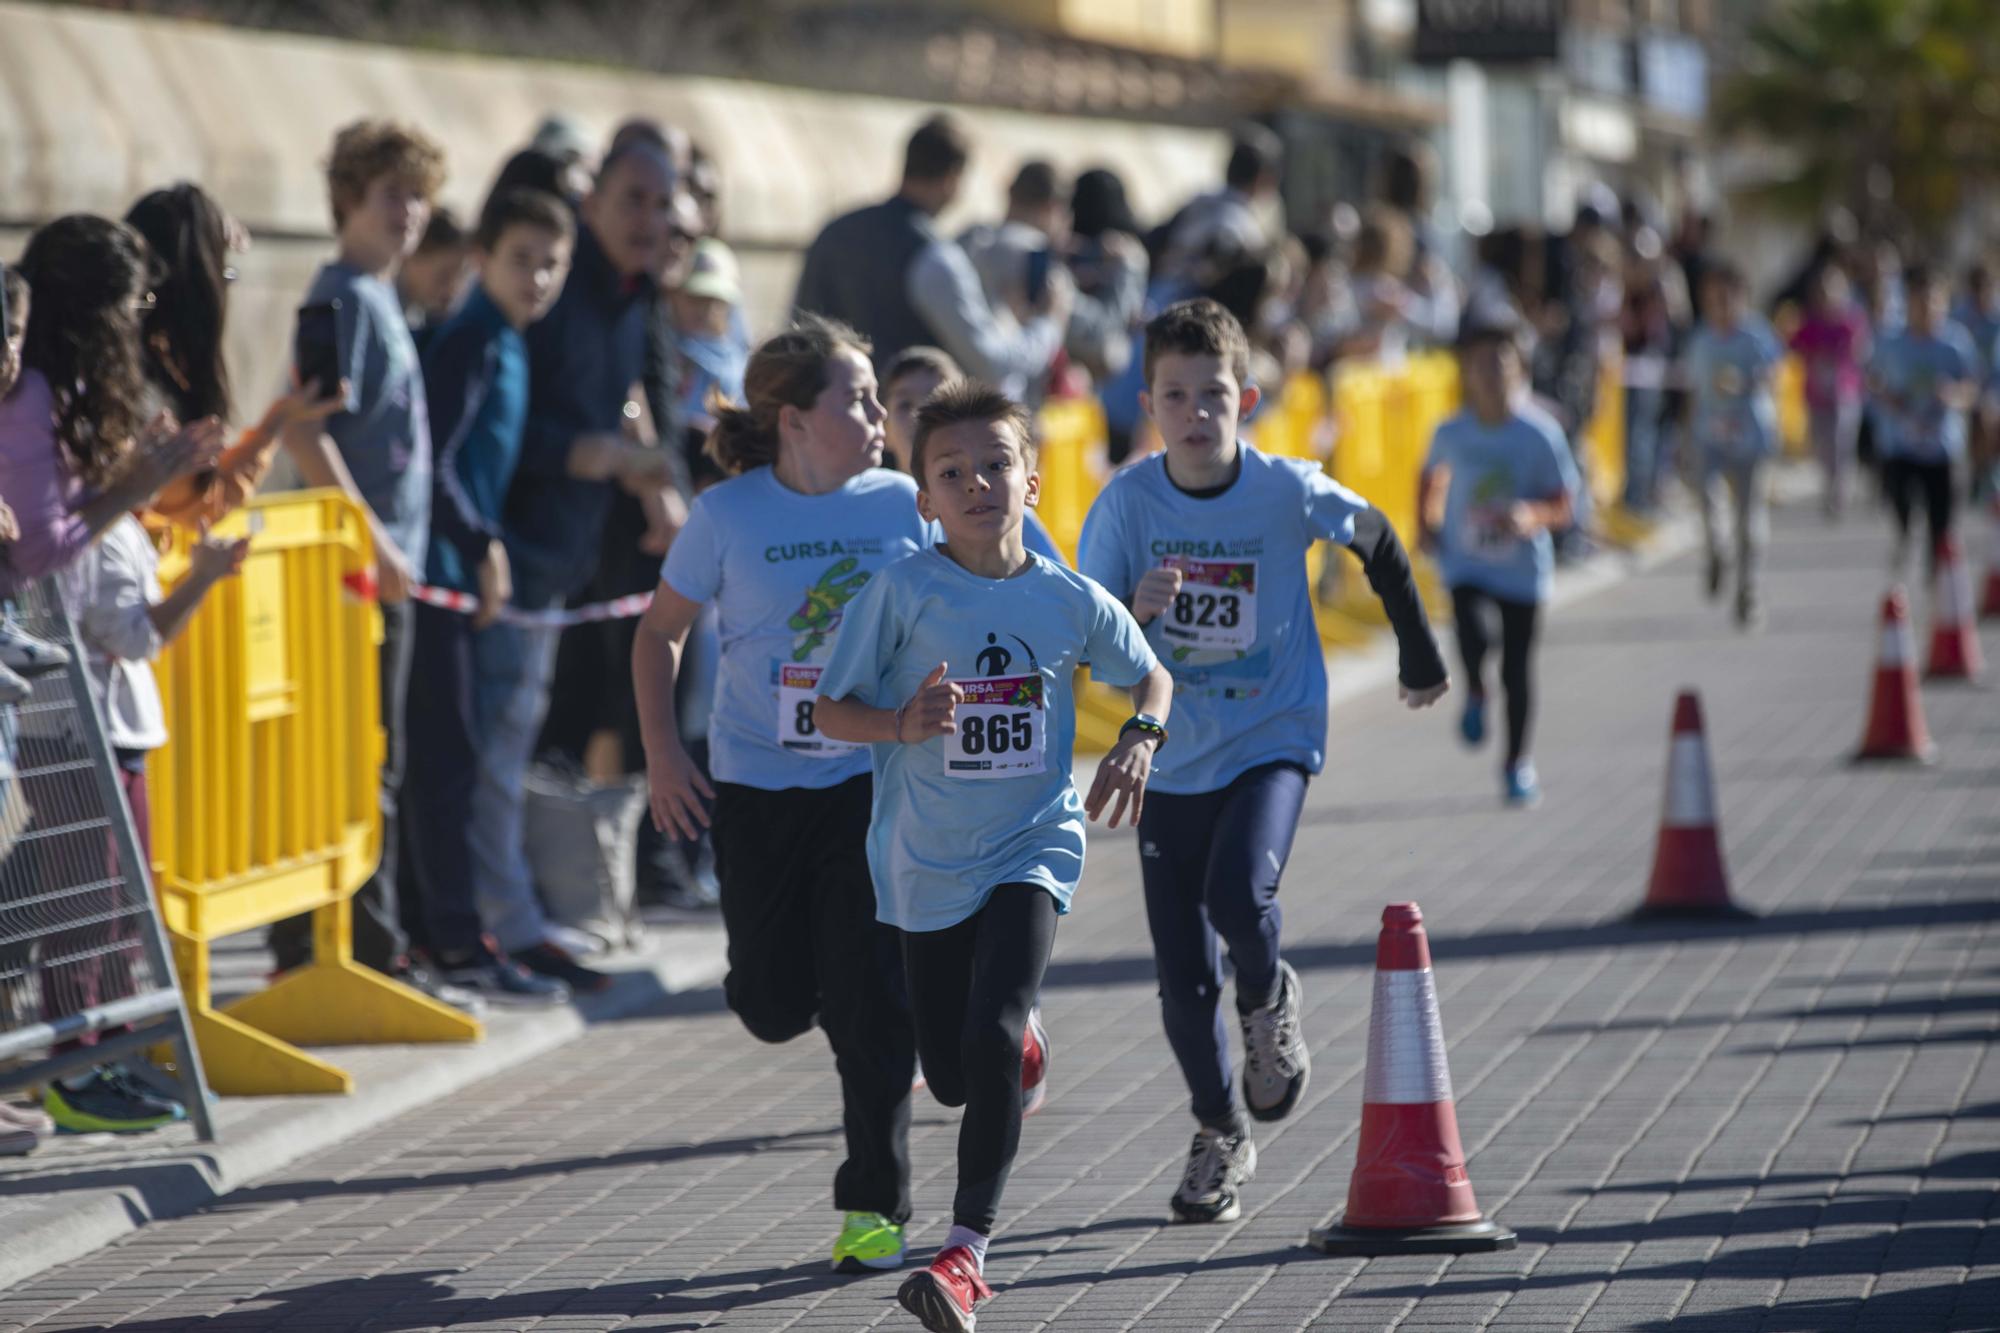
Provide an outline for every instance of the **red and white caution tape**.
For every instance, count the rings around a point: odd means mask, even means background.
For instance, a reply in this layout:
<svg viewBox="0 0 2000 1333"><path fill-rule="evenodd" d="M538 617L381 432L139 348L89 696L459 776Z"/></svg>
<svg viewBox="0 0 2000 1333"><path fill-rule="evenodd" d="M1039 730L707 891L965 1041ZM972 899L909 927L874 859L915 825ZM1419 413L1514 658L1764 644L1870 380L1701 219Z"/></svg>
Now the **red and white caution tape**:
<svg viewBox="0 0 2000 1333"><path fill-rule="evenodd" d="M645 592L579 606L529 610L510 606L502 609L498 618L502 623L543 628L563 628L575 625L636 617L644 613L651 605L653 593ZM476 613L480 604L476 595L419 584L411 588L411 599L439 608L469 615ZM366 599L375 599L378 589L371 573L348 575L344 582L350 591Z"/></svg>

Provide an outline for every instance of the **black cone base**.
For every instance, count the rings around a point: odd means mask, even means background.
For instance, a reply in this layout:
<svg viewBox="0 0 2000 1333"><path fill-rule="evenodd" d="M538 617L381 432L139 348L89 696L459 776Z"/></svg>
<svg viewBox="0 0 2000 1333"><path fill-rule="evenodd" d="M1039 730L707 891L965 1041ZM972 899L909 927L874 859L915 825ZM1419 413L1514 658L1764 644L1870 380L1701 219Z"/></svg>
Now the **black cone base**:
<svg viewBox="0 0 2000 1333"><path fill-rule="evenodd" d="M1629 919L1634 922L1663 921L1701 921L1722 922L1756 920L1757 914L1730 901L1709 904L1676 904L1656 905L1643 903L1632 912Z"/></svg>
<svg viewBox="0 0 2000 1333"><path fill-rule="evenodd" d="M1306 1243L1309 1247L1331 1256L1386 1256L1416 1254L1451 1254L1495 1252L1516 1249L1516 1233L1489 1220L1472 1223L1409 1229L1350 1228L1338 1225L1311 1231Z"/></svg>

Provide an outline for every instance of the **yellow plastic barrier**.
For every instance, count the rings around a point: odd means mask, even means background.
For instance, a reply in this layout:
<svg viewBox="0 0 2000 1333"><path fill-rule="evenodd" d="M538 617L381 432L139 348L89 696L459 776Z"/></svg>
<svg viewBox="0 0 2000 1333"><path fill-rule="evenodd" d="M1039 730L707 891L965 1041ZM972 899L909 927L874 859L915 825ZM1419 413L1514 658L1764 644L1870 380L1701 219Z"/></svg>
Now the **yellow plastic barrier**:
<svg viewBox="0 0 2000 1333"><path fill-rule="evenodd" d="M1623 353L1615 345L1601 359L1598 391L1593 416L1584 431L1584 449L1591 492L1600 513L1608 515L1622 507L1626 476L1626 416L1624 408Z"/></svg>
<svg viewBox="0 0 2000 1333"><path fill-rule="evenodd" d="M1796 459L1808 458L1811 452L1805 391L1805 369L1801 357L1788 354L1779 364L1775 384L1775 394L1780 436L1786 456Z"/></svg>
<svg viewBox="0 0 2000 1333"><path fill-rule="evenodd" d="M483 1033L477 1021L351 960L351 895L376 867L381 840L378 782L383 749L378 700L379 610L346 588L367 578L373 552L362 511L334 491L263 498L218 526L218 535L254 537L241 577L219 584L157 666L171 740L149 760L156 886L209 1083L220 1094L351 1092L351 1075L293 1045L477 1040ZM215 940L304 912L313 913L314 962L220 1011L212 1004L209 950ZM161 584L170 589L187 571L185 536L162 556Z"/></svg>
<svg viewBox="0 0 2000 1333"><path fill-rule="evenodd" d="M1101 478L1108 472L1107 429L1102 407L1093 396L1050 400L1041 410L1039 418L1040 441L1038 467L1041 483L1037 512L1061 551L1074 562L1084 519L1101 486Z"/></svg>

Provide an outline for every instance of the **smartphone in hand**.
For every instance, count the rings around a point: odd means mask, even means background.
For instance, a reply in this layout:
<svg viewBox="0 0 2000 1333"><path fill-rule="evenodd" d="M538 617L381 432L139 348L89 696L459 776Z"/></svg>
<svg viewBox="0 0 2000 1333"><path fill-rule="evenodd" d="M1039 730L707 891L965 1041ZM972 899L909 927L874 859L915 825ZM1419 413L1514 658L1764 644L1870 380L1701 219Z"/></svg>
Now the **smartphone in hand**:
<svg viewBox="0 0 2000 1333"><path fill-rule="evenodd" d="M298 311L294 347L294 362L300 386L313 388L316 397L324 397L337 391L342 377L338 346L338 320L341 304L337 299L301 307Z"/></svg>

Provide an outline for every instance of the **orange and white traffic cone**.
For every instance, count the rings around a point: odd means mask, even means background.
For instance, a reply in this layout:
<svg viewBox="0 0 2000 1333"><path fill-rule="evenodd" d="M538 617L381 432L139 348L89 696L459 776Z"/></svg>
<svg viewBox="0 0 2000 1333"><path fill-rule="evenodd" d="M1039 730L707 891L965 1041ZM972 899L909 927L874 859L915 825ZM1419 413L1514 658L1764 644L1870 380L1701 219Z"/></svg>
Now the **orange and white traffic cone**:
<svg viewBox="0 0 2000 1333"><path fill-rule="evenodd" d="M1458 1131L1446 1054L1422 913L1414 902L1386 906L1379 941L1360 1134L1346 1209L1339 1224L1311 1231L1306 1244L1329 1255L1379 1255L1488 1252L1514 1249L1516 1234L1483 1217L1473 1194Z"/></svg>
<svg viewBox="0 0 2000 1333"><path fill-rule="evenodd" d="M1633 914L1633 920L1673 918L1680 919L1740 920L1755 915L1732 902L1720 840L1714 788L1699 696L1689 689L1678 696L1673 717L1667 778L1654 864L1646 897Z"/></svg>
<svg viewBox="0 0 2000 1333"><path fill-rule="evenodd" d="M1905 595L1899 586L1886 594L1882 608L1880 648L1869 713L1856 761L1903 760L1929 762L1935 750L1928 735L1914 665L1914 652Z"/></svg>
<svg viewBox="0 0 2000 1333"><path fill-rule="evenodd" d="M1932 635L1925 675L1926 679L1975 680L1983 673L1984 663L1974 624L1974 601L1969 573L1959 554L1955 540L1947 534L1937 544L1936 575L1932 611Z"/></svg>

